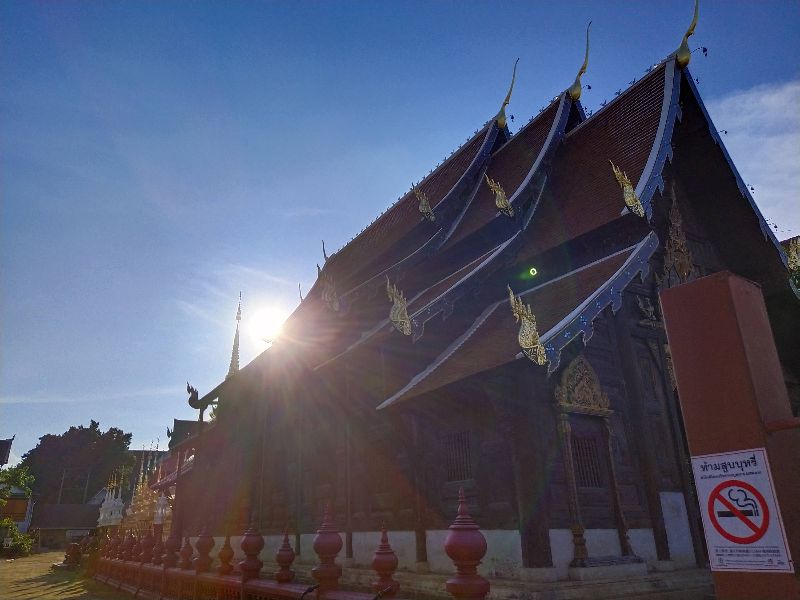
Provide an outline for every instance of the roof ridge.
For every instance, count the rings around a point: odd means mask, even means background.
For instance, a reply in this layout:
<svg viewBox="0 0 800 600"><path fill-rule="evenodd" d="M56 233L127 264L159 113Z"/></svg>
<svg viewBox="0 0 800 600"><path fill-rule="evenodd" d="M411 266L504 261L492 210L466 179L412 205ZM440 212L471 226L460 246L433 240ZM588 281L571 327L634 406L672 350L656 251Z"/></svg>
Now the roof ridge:
<svg viewBox="0 0 800 600"><path fill-rule="evenodd" d="M447 156L438 163L419 181L411 187L421 186L440 170L444 169L449 162L453 160L461 150L465 148L477 138L494 120L491 119L478 129L456 148ZM369 229L373 225L377 223L380 219L403 201L408 195L410 191L405 191L391 204L382 211L370 222L365 226L354 236L329 255L331 259L348 245Z"/></svg>
<svg viewBox="0 0 800 600"><path fill-rule="evenodd" d="M586 126L586 124L594 121L597 117L605 112L611 107L617 104L620 100L652 77L659 71L661 67L666 65L669 57L653 65L650 69L644 76L630 84L612 99L595 111L588 115L586 119L574 127L565 135L565 139L569 138Z"/></svg>

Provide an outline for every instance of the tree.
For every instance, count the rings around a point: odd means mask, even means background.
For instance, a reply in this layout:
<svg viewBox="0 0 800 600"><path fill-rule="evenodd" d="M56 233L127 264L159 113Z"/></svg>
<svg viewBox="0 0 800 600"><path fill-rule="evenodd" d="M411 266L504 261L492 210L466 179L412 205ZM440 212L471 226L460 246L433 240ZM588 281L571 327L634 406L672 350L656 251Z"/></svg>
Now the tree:
<svg viewBox="0 0 800 600"><path fill-rule="evenodd" d="M20 489L29 497L32 491L31 486L35 478L30 473L27 467L21 464L13 467L0 468L0 506L5 505L11 492L11 487L16 487Z"/></svg>
<svg viewBox="0 0 800 600"><path fill-rule="evenodd" d="M91 420L89 426L73 426L61 435L48 434L41 437L37 445L23 456L21 465L28 468L35 479L32 488L37 501L45 503L82 503L105 485L113 472L123 469L130 469L134 458L128 451L132 435L114 427L102 433L98 421Z"/></svg>

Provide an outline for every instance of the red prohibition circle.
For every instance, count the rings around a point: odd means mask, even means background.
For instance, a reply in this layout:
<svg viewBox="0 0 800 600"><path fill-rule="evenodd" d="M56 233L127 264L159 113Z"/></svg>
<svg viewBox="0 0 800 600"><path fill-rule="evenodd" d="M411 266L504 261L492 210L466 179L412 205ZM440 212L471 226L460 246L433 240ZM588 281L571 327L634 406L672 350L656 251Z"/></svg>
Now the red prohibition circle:
<svg viewBox="0 0 800 600"><path fill-rule="evenodd" d="M757 541L762 538L768 529L770 517L767 503L763 496L756 488L749 484L738 480L729 480L718 484L710 494L707 509L712 525L725 539L738 544L749 544ZM757 526L749 520L746 516L735 513L739 512L731 503L723 498L721 491L726 488L734 486L743 488L752 494L759 503L762 510L763 517L761 525ZM753 530L753 534L748 536L736 536L725 530L719 522L714 509L714 501L719 500L734 512L735 516L741 520Z"/></svg>

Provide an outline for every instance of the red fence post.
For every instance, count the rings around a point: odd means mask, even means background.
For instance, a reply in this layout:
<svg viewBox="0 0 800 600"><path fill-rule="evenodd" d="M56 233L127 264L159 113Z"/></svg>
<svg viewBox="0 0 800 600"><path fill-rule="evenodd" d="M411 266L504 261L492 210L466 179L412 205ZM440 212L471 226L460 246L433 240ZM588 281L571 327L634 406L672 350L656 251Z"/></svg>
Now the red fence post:
<svg viewBox="0 0 800 600"><path fill-rule="evenodd" d="M218 554L218 557L220 564L217 569L218 574L223 575L228 575L233 571L233 567L230 563L234 556L234 552L230 544L230 535L226 534L224 543Z"/></svg>
<svg viewBox="0 0 800 600"><path fill-rule="evenodd" d="M240 546L245 555L245 559L240 561L239 565L243 583L253 578L257 578L264 563L258 557L264 546L264 541L263 537L256 529L253 523L245 533Z"/></svg>
<svg viewBox="0 0 800 600"><path fill-rule="evenodd" d="M187 570L191 568L192 562L193 549L190 543L190 540L188 536L185 536L184 544L179 553L180 559L178 566L181 569Z"/></svg>
<svg viewBox="0 0 800 600"><path fill-rule="evenodd" d="M162 538L162 525L154 525L154 543L152 551L152 556L151 563L157 566L162 565L164 550L164 546Z"/></svg>
<svg viewBox="0 0 800 600"><path fill-rule="evenodd" d="M208 530L208 526L204 526L202 531L196 542L195 546L197 550L197 555L194 560L194 566L196 573L209 572L212 560L209 554L214 545L214 541Z"/></svg>
<svg viewBox="0 0 800 600"><path fill-rule="evenodd" d="M132 550L135 542L132 533L129 531L127 535L123 544L122 560L128 561L132 560Z"/></svg>
<svg viewBox="0 0 800 600"><path fill-rule="evenodd" d="M344 544L333 521L331 514L330 504L326 503L323 516L323 521L313 542L313 547L320 560L320 564L312 569L312 575L319 584L318 596L338 588L338 581L342 573L342 568L334 561Z"/></svg>
<svg viewBox="0 0 800 600"><path fill-rule="evenodd" d="M373 590L383 596L387 596L394 595L399 588L399 583L393 579L393 575L398 566L398 559L389 542L385 523L382 524L380 542L373 555L372 566L378 575L378 579L374 580L372 586Z"/></svg>
<svg viewBox="0 0 800 600"><path fill-rule="evenodd" d="M291 582L294 578L294 573L290 568L295 558L295 553L289 543L288 534L288 530L285 530L282 543L275 555L275 559L280 568L275 574L275 580L280 583L286 583Z"/></svg>
<svg viewBox="0 0 800 600"><path fill-rule="evenodd" d="M151 563L153 556L153 549L155 541L149 528L145 535L142 539L140 543L141 547L140 560L143 563Z"/></svg>
<svg viewBox="0 0 800 600"><path fill-rule="evenodd" d="M165 552L162 559L163 567L166 568L172 568L176 567L178 558L177 553L180 548L180 538L174 528L170 531L170 534L165 543Z"/></svg>
<svg viewBox="0 0 800 600"><path fill-rule="evenodd" d="M459 489L459 501L457 517L449 528L449 532L445 540L445 551L456 566L457 576L446 581L446 591L459 600L483 600L489 592L490 586L489 582L477 573L477 567L487 551L487 543L477 524L468 513L466 500L463 488Z"/></svg>
<svg viewBox="0 0 800 600"><path fill-rule="evenodd" d="M131 552L131 560L134 562L140 562L140 558L142 549L141 542L141 537L139 536L134 537L134 541Z"/></svg>

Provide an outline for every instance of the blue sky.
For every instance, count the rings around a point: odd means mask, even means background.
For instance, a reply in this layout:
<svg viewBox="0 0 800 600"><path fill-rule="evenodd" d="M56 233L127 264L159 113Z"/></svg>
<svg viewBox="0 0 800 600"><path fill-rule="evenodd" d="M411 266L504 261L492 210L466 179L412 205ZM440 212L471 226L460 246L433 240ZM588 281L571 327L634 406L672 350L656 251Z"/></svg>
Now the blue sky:
<svg viewBox="0 0 800 600"><path fill-rule="evenodd" d="M692 16L692 0L665 2L427 2L423 3L17 2L0 2L0 301L0 438L17 434L13 452L21 456L45 433L57 433L91 418L134 432L134 447L162 440L173 417L192 418L184 390L187 379L203 393L220 381L228 369L238 291L244 294L243 362L249 362L263 346L248 334L248 317L269 306L288 312L297 304L297 283L307 290L313 282L324 238L329 252L342 246L496 112L507 88L514 59L521 58L511 109L514 131L572 81L582 60L584 27L592 19L592 47L583 102L591 110L676 48ZM692 47L707 46L707 58L697 52L690 67L735 160L780 239L800 233L800 122L796 105L800 90L800 5L796 2L703 1Z"/></svg>

